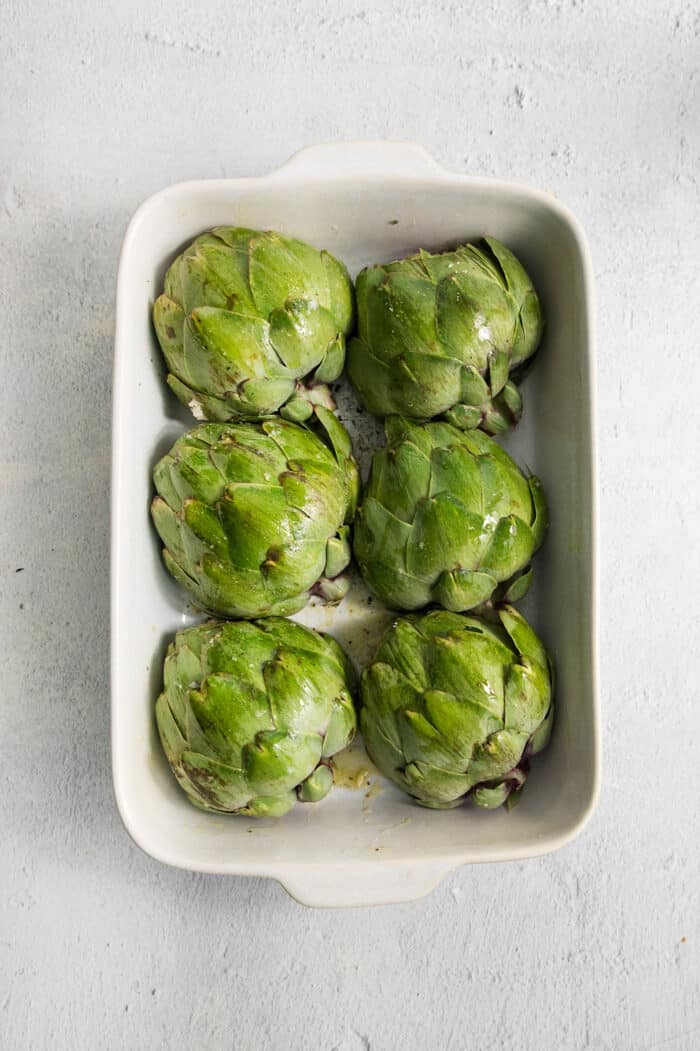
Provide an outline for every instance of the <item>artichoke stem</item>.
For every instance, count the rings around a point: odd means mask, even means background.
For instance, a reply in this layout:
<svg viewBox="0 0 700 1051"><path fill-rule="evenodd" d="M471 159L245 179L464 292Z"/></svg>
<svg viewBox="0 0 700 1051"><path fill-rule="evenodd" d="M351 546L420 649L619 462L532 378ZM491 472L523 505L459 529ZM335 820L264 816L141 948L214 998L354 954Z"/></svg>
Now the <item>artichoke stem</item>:
<svg viewBox="0 0 700 1051"><path fill-rule="evenodd" d="M337 408L329 387L321 383L317 384L311 383L305 384L297 382L293 395L280 410L280 414L290 421L299 423L304 422L312 416L315 406L321 406L333 411Z"/></svg>
<svg viewBox="0 0 700 1051"><path fill-rule="evenodd" d="M343 572L332 578L324 577L320 578L311 590L311 594L321 598L327 603L332 604L340 602L348 592L350 584L349 578L347 574Z"/></svg>

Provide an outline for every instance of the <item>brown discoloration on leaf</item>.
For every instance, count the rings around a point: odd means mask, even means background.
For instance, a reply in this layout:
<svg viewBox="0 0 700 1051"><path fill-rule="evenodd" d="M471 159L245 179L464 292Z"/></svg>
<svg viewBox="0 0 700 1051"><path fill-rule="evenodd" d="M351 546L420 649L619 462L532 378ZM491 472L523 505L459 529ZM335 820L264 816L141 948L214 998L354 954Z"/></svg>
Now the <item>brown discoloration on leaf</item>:
<svg viewBox="0 0 700 1051"><path fill-rule="evenodd" d="M215 773L197 768L196 770L184 763L182 769L184 774L196 789L199 795L212 807L218 810L222 810L217 797L216 790L226 788L223 779Z"/></svg>

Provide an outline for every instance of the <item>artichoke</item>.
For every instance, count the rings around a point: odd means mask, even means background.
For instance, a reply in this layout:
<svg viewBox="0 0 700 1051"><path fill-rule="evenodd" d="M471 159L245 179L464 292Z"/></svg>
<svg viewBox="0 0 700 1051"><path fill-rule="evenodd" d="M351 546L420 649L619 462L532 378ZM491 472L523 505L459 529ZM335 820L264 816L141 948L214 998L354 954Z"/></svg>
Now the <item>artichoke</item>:
<svg viewBox="0 0 700 1051"><path fill-rule="evenodd" d="M352 285L344 265L328 253L274 232L263 232L237 227L219 227L200 236L173 262L166 274L164 292L155 302L153 312L155 329L169 369L167 382L177 396L199 420L223 421L266 417L280 410L287 418L299 421L311 416L311 402L334 408L326 383L337 379L344 366L345 338L353 325L354 306Z"/></svg>
<svg viewBox="0 0 700 1051"><path fill-rule="evenodd" d="M191 594L202 609L234 618L292 614L304 606L312 592L334 602L348 590L344 571L350 559L349 524L353 519L358 493L358 475L347 432L331 411L316 405L314 415L316 429L277 418L254 424L203 424L181 437L153 469L157 495L152 503L152 517L164 545L163 558L169 571Z"/></svg>
<svg viewBox="0 0 700 1051"><path fill-rule="evenodd" d="M413 611L435 602L452 611L470 610L494 597L512 601L524 595L530 579L528 563L543 540L548 518L542 483L534 476L526 478L498 443L480 430L463 431L447 423L433 422L422 425L396 416L385 420L387 446L373 456L368 484L354 526L354 553L367 586L388 607Z"/></svg>
<svg viewBox="0 0 700 1051"><path fill-rule="evenodd" d="M370 666L362 674L360 724L367 752L380 770L423 806L441 809L457 806L469 795L480 807L496 807L507 801L512 805L528 773L528 758L547 746L553 717L551 668L545 649L530 625L514 608L506 606L498 609L498 620L490 623L480 618L440 611L398 619L389 627Z"/></svg>
<svg viewBox="0 0 700 1051"><path fill-rule="evenodd" d="M477 244L465 244L450 252L434 255L422 250L416 255L387 264L368 267L358 275L356 287L359 333L348 346L348 374L367 410L378 416L396 414L425 420L445 413L450 421L464 429L479 427L493 434L507 430L521 417L522 405L520 394L510 375L535 353L542 335L543 323L538 297L524 268L506 247L493 238L485 238Z"/></svg>
<svg viewBox="0 0 700 1051"><path fill-rule="evenodd" d="M351 743L357 726L351 693L354 687L354 673L344 653L334 639L276 616L259 622L207 623L180 631L168 648L164 666L164 688L156 703L157 726L167 759L181 787L194 805L204 810L262 817L280 817L297 801L314 802L326 796L334 781L330 757Z"/></svg>

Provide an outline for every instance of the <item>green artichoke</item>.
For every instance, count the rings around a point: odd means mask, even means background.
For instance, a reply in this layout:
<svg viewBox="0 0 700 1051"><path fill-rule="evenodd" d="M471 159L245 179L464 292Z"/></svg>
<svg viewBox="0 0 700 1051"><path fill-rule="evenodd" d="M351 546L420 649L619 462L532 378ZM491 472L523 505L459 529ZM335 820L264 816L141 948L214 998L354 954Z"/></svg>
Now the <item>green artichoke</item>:
<svg viewBox="0 0 700 1051"><path fill-rule="evenodd" d="M536 476L525 477L498 443L480 430L463 431L447 423L433 422L422 425L396 416L385 420L387 447L374 454L367 486L356 519L354 531L354 553L367 586L388 607L413 611L435 602L452 611L470 610L492 598L514 600L524 594L529 582L528 563L543 541L548 519L543 489Z"/></svg>
<svg viewBox="0 0 700 1051"><path fill-rule="evenodd" d="M522 403L518 388L509 376L534 354L542 336L543 324L538 297L524 268L506 247L493 238L485 238L477 244L465 244L450 252L434 255L425 251L398 261L368 267L358 275L356 286L359 333L348 346L348 374L367 410L378 416L396 414L425 420L445 413L450 421L465 429L479 427L493 434L507 430L521 417Z"/></svg>
<svg viewBox="0 0 700 1051"><path fill-rule="evenodd" d="M398 619L388 629L371 664L362 674L360 725L368 753L379 769L423 806L442 809L457 806L469 795L481 807L496 807L507 801L512 804L527 775L529 757L546 747L553 716L551 667L544 647L527 621L512 606L498 609L498 621L491 623L476 617L439 611Z"/></svg>
<svg viewBox="0 0 700 1051"><path fill-rule="evenodd" d="M164 688L156 703L156 717L162 745L175 776L191 802L203 810L261 817L280 817L297 801L314 802L326 796L334 780L329 758L348 745L355 735L356 719L353 704L354 673L342 649L332 638L275 616L258 622L207 623L180 631L168 648L164 666Z"/></svg>
<svg viewBox="0 0 700 1051"><path fill-rule="evenodd" d="M274 232L263 232L237 227L219 227L200 236L173 262L166 274L164 292L155 302L153 312L155 329L169 369L167 382L177 396L199 420L223 421L266 417L280 411L288 418L298 421L309 418L312 402L334 407L326 384L341 375L345 356L345 338L354 323L353 287L344 265L328 253Z"/></svg>
<svg viewBox="0 0 700 1051"><path fill-rule="evenodd" d="M202 609L234 618L292 614L304 606L312 592L334 602L348 590L344 571L350 560L349 525L354 515L358 492L358 474L347 432L331 411L316 405L314 415L316 430L278 418L255 424L203 424L181 437L153 469L157 494L152 505L153 520L164 545L163 558L169 571L191 594Z"/></svg>

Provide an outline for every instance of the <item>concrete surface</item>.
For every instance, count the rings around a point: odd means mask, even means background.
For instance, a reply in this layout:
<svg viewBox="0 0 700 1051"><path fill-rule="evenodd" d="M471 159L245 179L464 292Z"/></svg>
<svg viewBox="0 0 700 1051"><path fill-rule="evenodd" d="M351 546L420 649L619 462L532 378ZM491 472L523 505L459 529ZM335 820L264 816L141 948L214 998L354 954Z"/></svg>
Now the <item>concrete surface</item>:
<svg viewBox="0 0 700 1051"><path fill-rule="evenodd" d="M698 516L700 244L700 14L697 4L579 0L302 3L125 1L120 5L8 1L4 6L1 53L0 224L2 331L1 774L0 1039L3 1049L184 1048L289 1051L477 1051L496 1048L689 1051L700 1046L700 794L697 788L700 692L695 672L700 633ZM420 140L449 168L524 180L553 190L578 213L591 238L599 295L599 394L603 606L601 626L605 753L604 789L597 815L583 838L560 854L527 863L459 871L425 901L408 906L339 913L305 911L272 883L196 876L159 866L132 846L119 822L111 793L108 730L108 506L113 293L120 240L131 212L146 195L177 179L263 173L305 143L358 136Z"/></svg>

